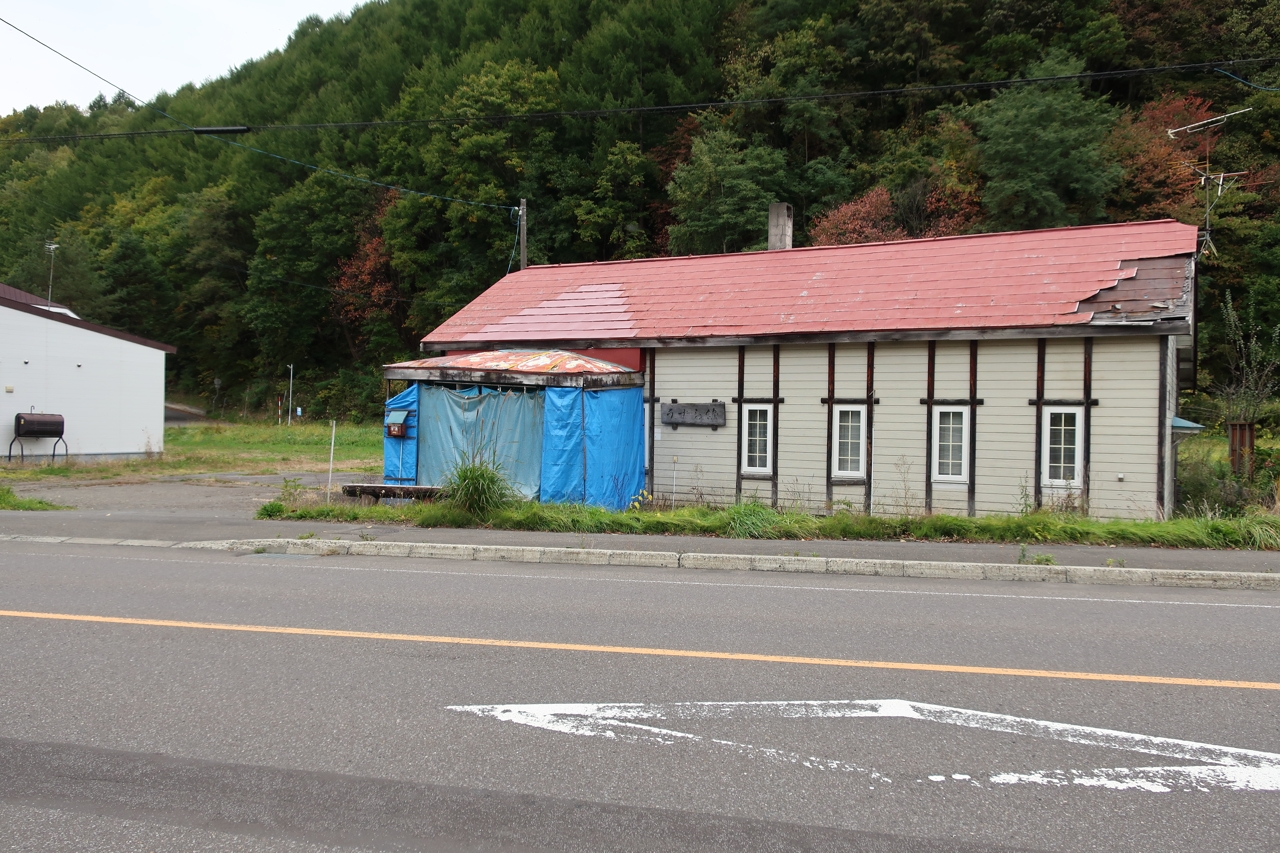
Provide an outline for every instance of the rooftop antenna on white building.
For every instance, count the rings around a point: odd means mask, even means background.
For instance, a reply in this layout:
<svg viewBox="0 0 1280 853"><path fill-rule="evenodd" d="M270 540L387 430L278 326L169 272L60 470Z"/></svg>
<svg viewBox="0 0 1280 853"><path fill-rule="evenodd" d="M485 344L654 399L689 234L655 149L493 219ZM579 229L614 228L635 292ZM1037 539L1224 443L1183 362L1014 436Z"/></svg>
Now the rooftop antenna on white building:
<svg viewBox="0 0 1280 853"><path fill-rule="evenodd" d="M46 250L50 255L50 270L47 301L47 308L51 308L52 301L51 298L54 270L54 258L56 251L60 245L49 240L45 245Z"/></svg>
<svg viewBox="0 0 1280 853"><path fill-rule="evenodd" d="M1235 187L1239 178L1249 174L1248 172L1229 173L1225 172L1213 173L1210 167L1210 137L1205 137L1205 161L1202 169L1198 163L1185 163L1200 176L1200 183L1205 191L1205 221L1203 237L1200 248L1196 255L1197 260L1207 252L1216 255L1217 251L1212 241L1211 213L1226 192ZM1168 138L1175 140L1181 136L1185 136L1222 126L1230 118L1250 111L1254 108L1246 108L1234 112L1214 117L1179 128L1167 129Z"/></svg>

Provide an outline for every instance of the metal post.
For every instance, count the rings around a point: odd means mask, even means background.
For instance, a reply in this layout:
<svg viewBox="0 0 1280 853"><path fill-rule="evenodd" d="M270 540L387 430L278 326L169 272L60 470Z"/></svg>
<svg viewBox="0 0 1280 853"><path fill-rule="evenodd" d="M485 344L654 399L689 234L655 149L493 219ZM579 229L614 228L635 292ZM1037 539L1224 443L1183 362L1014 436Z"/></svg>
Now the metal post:
<svg viewBox="0 0 1280 853"><path fill-rule="evenodd" d="M47 302L47 307L51 307L52 302L51 297L54 273L54 262L56 250L60 245L52 242L46 242L46 248L50 255L50 267Z"/></svg>
<svg viewBox="0 0 1280 853"><path fill-rule="evenodd" d="M526 199L521 198L519 209L519 232L520 254L520 269L523 270L527 268L527 212Z"/></svg>
<svg viewBox="0 0 1280 853"><path fill-rule="evenodd" d="M293 376L293 364L288 365L290 373L288 396L288 416L287 425L291 426L291 422L293 411L293 400L292 396Z"/></svg>

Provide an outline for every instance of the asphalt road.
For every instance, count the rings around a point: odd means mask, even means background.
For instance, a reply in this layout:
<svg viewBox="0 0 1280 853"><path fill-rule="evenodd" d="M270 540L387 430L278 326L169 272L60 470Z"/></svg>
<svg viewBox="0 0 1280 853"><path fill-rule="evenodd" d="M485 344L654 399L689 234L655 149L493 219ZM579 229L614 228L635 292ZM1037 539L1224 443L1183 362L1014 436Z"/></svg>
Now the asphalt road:
<svg viewBox="0 0 1280 853"><path fill-rule="evenodd" d="M341 557L307 558L0 542L0 850L985 851L1260 851L1280 849L1280 686L1280 594L1246 592L699 572Z"/></svg>

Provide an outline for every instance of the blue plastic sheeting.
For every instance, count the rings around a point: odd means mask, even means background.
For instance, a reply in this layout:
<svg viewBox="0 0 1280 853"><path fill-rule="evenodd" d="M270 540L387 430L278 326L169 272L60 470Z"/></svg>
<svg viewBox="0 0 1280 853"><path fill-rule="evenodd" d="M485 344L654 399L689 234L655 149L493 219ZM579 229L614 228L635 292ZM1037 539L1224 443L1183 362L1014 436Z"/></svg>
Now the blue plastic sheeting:
<svg viewBox="0 0 1280 853"><path fill-rule="evenodd" d="M579 388L547 388L543 440L541 501L546 502L580 502L612 509L624 509L645 487L643 388L634 388L584 391Z"/></svg>
<svg viewBox="0 0 1280 853"><path fill-rule="evenodd" d="M587 486L586 503L616 510L624 509L645 487L645 457L643 388L633 388L586 391L586 413L585 436L587 452L586 471Z"/></svg>
<svg viewBox="0 0 1280 853"><path fill-rule="evenodd" d="M391 411L405 411L406 438L385 437L384 429L384 484L393 485L413 485L417 482L418 432L419 386L415 382L405 391L385 402L384 427L391 417Z"/></svg>
<svg viewBox="0 0 1280 853"><path fill-rule="evenodd" d="M469 388L458 392L438 386L423 385L420 398L418 485L441 486L454 468L468 456L478 454L498 467L511 485L523 496L530 498L539 495L543 436L543 394Z"/></svg>
<svg viewBox="0 0 1280 853"><path fill-rule="evenodd" d="M543 503L584 503L586 499L586 479L584 475L586 460L583 425L585 402L580 389L565 387L548 387L545 392L545 406L540 499Z"/></svg>

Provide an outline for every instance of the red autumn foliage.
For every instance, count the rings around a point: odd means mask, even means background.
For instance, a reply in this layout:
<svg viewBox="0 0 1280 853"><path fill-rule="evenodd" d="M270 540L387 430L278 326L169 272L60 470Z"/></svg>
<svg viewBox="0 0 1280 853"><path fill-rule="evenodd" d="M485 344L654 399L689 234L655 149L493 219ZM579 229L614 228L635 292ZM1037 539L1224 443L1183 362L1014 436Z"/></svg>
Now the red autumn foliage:
<svg viewBox="0 0 1280 853"><path fill-rule="evenodd" d="M372 317L378 314L390 314L400 301L398 287L381 230L381 222L388 208L396 199L396 193L388 193L359 231L357 248L350 257L338 262L338 273L333 280L335 292L334 306L341 320L355 329L362 329Z"/></svg>
<svg viewBox="0 0 1280 853"><path fill-rule="evenodd" d="M1125 169L1123 183L1112 195L1110 217L1117 221L1127 219L1175 218L1185 222L1195 222L1199 215L1194 193L1199 178L1190 165L1195 162L1204 163L1217 139L1217 132L1212 130L1170 138L1167 131L1211 118L1211 101L1193 96L1166 95L1158 101L1147 104L1138 115L1126 114L1117 122L1106 142Z"/></svg>
<svg viewBox="0 0 1280 853"><path fill-rule="evenodd" d="M877 186L860 197L837 207L816 220L809 230L809 236L813 245L834 245L889 241L907 239L907 232L895 222L893 201L887 189L882 186Z"/></svg>
<svg viewBox="0 0 1280 853"><path fill-rule="evenodd" d="M808 231L812 245L837 245L949 236L965 233L980 218L980 204L974 193L937 187L928 190L920 210L913 216L907 216L885 187L877 186L859 198L839 206L817 219ZM904 220L918 222L918 227L910 230L901 224Z"/></svg>
<svg viewBox="0 0 1280 853"><path fill-rule="evenodd" d="M691 115L681 119L663 144L652 149L648 155L658 167L660 185L664 187L669 183L676 169L690 159L693 140L701 132L701 125L697 117ZM671 205L664 195L648 205L650 231L659 254L668 254L669 237L668 228L677 222L671 212Z"/></svg>

